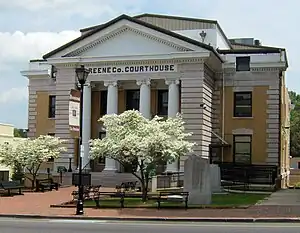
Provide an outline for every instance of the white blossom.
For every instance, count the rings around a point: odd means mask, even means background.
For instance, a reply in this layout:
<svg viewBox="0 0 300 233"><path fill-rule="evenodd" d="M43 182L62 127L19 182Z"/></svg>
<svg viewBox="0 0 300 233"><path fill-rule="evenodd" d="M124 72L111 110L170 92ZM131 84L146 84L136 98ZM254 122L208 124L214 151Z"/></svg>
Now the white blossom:
<svg viewBox="0 0 300 233"><path fill-rule="evenodd" d="M179 113L176 117L165 120L162 118L157 116L150 120L144 118L140 112L134 110L130 110L118 115L104 115L99 121L103 122L103 125L106 130L106 137L102 139L94 139L90 141L90 155L92 159L100 157L108 157L116 160L123 164L132 164L138 161L139 172L132 172L142 182L148 178L150 171L156 168L161 162L168 163L172 163L181 156L193 151L193 147L195 144L186 139L193 134L189 133L186 133L184 127L184 123Z"/></svg>
<svg viewBox="0 0 300 233"><path fill-rule="evenodd" d="M30 174L34 176L34 179L40 167L43 162L47 162L51 158L58 158L61 152L66 151L66 148L61 145L67 141L59 139L61 138L46 135L42 135L37 138L33 139L25 138L27 139L15 141L15 143L7 144L0 145L0 163L9 166L13 166L17 163L28 170Z"/></svg>

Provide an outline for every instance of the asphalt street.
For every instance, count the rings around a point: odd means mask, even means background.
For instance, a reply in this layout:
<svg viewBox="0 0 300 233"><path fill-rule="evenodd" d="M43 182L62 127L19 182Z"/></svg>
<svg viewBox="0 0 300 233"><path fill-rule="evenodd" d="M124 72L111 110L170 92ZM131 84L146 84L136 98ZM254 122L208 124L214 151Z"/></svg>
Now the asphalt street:
<svg viewBox="0 0 300 233"><path fill-rule="evenodd" d="M250 233L259 231L266 233L300 233L300 224L292 223L272 223L268 224L264 223L198 223L186 222L188 223L170 222L165 223L157 222L138 222L104 221L94 221L72 220L48 220L26 219L0 218L0 232L3 233L97 233L132 233L136 232L143 233L151 233L155 232L166 233L239 233Z"/></svg>

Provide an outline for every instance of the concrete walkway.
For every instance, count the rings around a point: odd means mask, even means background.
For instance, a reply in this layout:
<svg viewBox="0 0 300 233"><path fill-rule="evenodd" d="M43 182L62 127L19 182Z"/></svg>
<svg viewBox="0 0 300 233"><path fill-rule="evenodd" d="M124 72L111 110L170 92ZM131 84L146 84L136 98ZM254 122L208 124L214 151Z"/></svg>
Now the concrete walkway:
<svg viewBox="0 0 300 233"><path fill-rule="evenodd" d="M258 204L259 205L270 206L274 205L279 206L299 206L300 208L300 189L288 189L284 190L280 190L271 194L267 199Z"/></svg>

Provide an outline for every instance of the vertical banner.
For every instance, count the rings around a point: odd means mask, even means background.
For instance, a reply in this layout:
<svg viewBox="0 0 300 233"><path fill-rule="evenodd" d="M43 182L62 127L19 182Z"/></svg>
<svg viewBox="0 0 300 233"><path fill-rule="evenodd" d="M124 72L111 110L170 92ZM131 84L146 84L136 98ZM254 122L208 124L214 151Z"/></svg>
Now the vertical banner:
<svg viewBox="0 0 300 233"><path fill-rule="evenodd" d="M81 91L72 89L70 92L69 105L69 129L72 134L74 134L79 135L80 119L80 92Z"/></svg>

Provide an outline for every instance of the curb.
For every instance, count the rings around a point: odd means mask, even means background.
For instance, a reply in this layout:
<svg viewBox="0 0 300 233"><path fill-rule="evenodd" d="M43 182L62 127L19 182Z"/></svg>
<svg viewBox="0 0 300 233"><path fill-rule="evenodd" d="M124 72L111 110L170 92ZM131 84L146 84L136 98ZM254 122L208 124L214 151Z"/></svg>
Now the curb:
<svg viewBox="0 0 300 233"><path fill-rule="evenodd" d="M124 221L147 222L232 222L251 223L255 223L253 222L260 223L300 223L300 218L242 218L180 218L182 217L177 218L151 217L147 218L147 217L143 218L127 217L99 217L77 216L60 216L32 215L10 214L0 214L0 218L6 218L29 219L45 219L78 220L111 221Z"/></svg>

